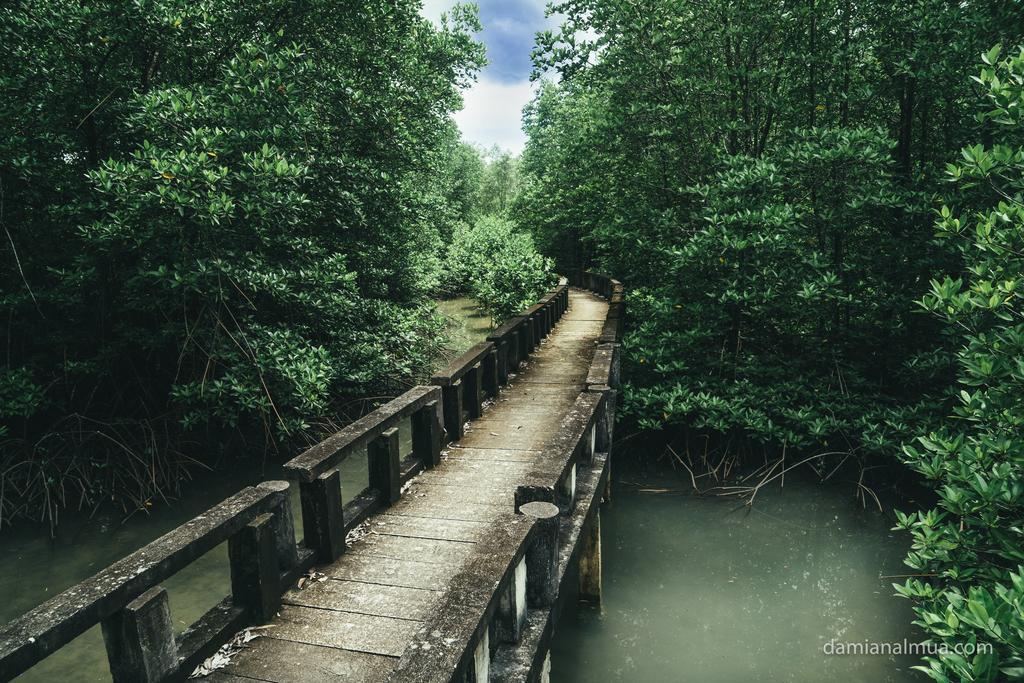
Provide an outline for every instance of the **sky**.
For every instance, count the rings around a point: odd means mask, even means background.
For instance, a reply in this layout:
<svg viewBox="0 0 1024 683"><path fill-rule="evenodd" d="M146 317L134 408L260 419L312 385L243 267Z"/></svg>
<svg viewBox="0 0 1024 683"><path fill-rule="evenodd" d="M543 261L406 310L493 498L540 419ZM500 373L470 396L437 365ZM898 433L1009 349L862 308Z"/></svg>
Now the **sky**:
<svg viewBox="0 0 1024 683"><path fill-rule="evenodd" d="M494 145L517 154L523 150L526 139L521 129L521 111L532 97L533 91L529 78L532 68L530 57L536 32L555 26L555 21L544 17L546 0L477 0L484 30L477 38L486 44L489 63L474 86L464 94L465 108L454 117L467 141L486 147ZM455 4L457 0L424 0L423 15L437 22L442 13Z"/></svg>

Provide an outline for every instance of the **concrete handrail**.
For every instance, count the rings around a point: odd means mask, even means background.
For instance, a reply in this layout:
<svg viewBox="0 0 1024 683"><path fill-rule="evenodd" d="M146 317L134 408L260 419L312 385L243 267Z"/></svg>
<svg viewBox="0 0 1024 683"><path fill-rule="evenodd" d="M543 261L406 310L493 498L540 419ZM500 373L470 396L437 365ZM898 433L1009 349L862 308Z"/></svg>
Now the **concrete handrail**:
<svg viewBox="0 0 1024 683"><path fill-rule="evenodd" d="M311 564L312 554L297 549L286 482L268 482L244 489L181 526L0 628L0 680L11 680L97 624L102 624L111 672L115 682L145 682L184 677L244 625L268 621L279 608L283 588ZM229 545L232 594L208 612L180 636L175 635L166 591L159 585L226 540Z"/></svg>

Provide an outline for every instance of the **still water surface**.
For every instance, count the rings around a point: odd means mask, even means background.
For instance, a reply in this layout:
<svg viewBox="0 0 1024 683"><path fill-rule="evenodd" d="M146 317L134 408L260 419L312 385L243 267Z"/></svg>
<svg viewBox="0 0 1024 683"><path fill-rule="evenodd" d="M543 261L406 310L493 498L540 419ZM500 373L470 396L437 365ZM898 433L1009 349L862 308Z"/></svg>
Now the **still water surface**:
<svg viewBox="0 0 1024 683"><path fill-rule="evenodd" d="M25 525L0 533L0 624L20 615L194 517L248 485L280 477L280 462L245 462L227 472L197 473L197 480L183 486L183 496L167 505L157 501L151 509L128 516L111 511L91 516L86 513L65 513L55 539L49 538L48 528ZM181 631L230 593L230 586L226 544L222 544L165 583L176 628ZM57 680L67 683L110 681L101 631L97 626L17 679L21 683L45 683ZM448 319L446 347L435 370L485 338L491 327L489 317L480 313L472 299L459 298L437 302L438 311ZM352 457L344 462L341 468L343 496L363 489L367 484L366 458ZM412 446L408 420L399 426L403 457ZM301 516L296 495L292 498L298 535L301 539Z"/></svg>
<svg viewBox="0 0 1024 683"><path fill-rule="evenodd" d="M894 597L891 583L903 580L880 577L911 572L902 564L908 537L890 531L892 523L876 509L865 511L853 496L852 484L824 485L787 476L784 489L761 490L752 509L732 499L692 496L680 480L620 471L614 484L612 503L602 511L603 606L573 606L562 616L552 650L552 680L561 683L699 681L703 683L730 683L764 681L879 683L925 680L909 667L919 663L912 657L876 656L827 656L822 649L830 639L841 642L921 640L910 624L914 616L907 601Z"/></svg>
<svg viewBox="0 0 1024 683"><path fill-rule="evenodd" d="M681 493L679 482L632 472L617 473L613 503L603 513L604 604L601 608L571 607L561 620L553 651L553 681L560 683L619 681L851 681L911 681L908 658L824 656L821 646L831 638L844 641L916 639L908 626L912 617L907 604L892 597L891 580L879 576L903 573L904 540L889 532L890 523L876 512L865 511L855 504L848 488L829 488L788 480L784 491L762 491L753 510L716 498L699 498ZM243 487L279 475L279 465L269 463L198 478L180 499L125 519L118 515L67 515L54 540L44 530L25 526L0 534L0 623L8 621L184 522ZM176 626L181 630L230 592L225 546L220 546L166 583ZM109 681L102 636L96 627L18 679L20 683ZM439 302L438 309L451 319L449 357L454 357L485 337L491 323L467 298ZM365 458L351 458L342 469L343 490L360 490L366 483ZM409 442L406 425L402 434L403 450Z"/></svg>

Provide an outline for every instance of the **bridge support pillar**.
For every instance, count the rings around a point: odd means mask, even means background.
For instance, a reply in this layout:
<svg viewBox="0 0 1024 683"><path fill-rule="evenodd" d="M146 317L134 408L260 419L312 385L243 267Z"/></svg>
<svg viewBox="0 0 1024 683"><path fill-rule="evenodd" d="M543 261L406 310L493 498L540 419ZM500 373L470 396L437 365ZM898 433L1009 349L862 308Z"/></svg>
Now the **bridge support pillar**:
<svg viewBox="0 0 1024 683"><path fill-rule="evenodd" d="M600 510L598 510L588 532L583 539L583 546L579 562L579 595L582 600L600 602L602 595L602 570L601 549Z"/></svg>
<svg viewBox="0 0 1024 683"><path fill-rule="evenodd" d="M519 562L514 571L513 577L500 599L496 624L496 634L501 642L514 643L519 642L527 614L527 570L526 559L524 556Z"/></svg>
<svg viewBox="0 0 1024 683"><path fill-rule="evenodd" d="M539 678L539 683L550 683L551 665L551 656L549 651L545 656L541 672Z"/></svg>
<svg viewBox="0 0 1024 683"><path fill-rule="evenodd" d="M177 665L178 653L166 590L161 587L155 587L144 593L102 623L102 629L114 683L154 683L167 679Z"/></svg>
<svg viewBox="0 0 1024 683"><path fill-rule="evenodd" d="M474 663L471 680L471 683L488 683L490 679L489 666L490 668L490 654L489 629L485 629L481 638L474 652Z"/></svg>

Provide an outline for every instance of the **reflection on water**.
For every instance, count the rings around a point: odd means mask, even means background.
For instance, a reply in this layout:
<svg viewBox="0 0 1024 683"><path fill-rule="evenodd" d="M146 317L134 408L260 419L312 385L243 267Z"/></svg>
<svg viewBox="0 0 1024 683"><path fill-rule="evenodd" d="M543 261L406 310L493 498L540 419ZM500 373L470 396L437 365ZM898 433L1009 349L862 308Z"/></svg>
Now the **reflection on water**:
<svg viewBox="0 0 1024 683"><path fill-rule="evenodd" d="M157 502L150 510L129 516L110 512L90 516L86 511L66 513L55 538L50 540L48 528L26 525L0 532L0 624L17 617L210 508L246 486L281 477L280 463L241 462L229 471L217 473L196 472L196 481L183 485L183 496L167 505ZM168 590L175 627L181 631L231 592L226 544L220 545L162 585ZM21 683L110 681L110 676L100 627L95 627L17 679ZM438 303L438 308L448 317L453 358L486 337L491 320L479 314L472 299L457 299ZM353 454L340 467L344 500L350 500L369 484L366 452ZM411 421L405 420L398 426L402 457L411 453ZM293 485L292 506L299 539L302 534L299 498Z"/></svg>
<svg viewBox="0 0 1024 683"><path fill-rule="evenodd" d="M892 579L880 577L910 572L902 563L908 538L890 531L891 523L877 511L863 510L854 499L849 485L828 486L787 477L785 489L761 490L752 509L724 498L691 496L678 481L645 480L625 472L616 484L611 505L602 510L604 605L600 608L570 605L560 621L552 652L552 680L561 683L607 681L689 681L733 683L740 681L787 681L817 683L828 680L871 683L923 680L908 667L920 663L913 657L867 656L826 656L822 648L831 639L842 642L921 640L909 623L914 617L907 601L893 597Z"/></svg>
<svg viewBox="0 0 1024 683"><path fill-rule="evenodd" d="M0 622L9 621L197 515L245 486L264 479L258 463L231 473L200 474L197 481L184 485L185 495L168 505L158 503L147 513L139 512L125 521L120 514L104 513L91 518L85 513L66 513L55 539L50 539L46 527L23 526L0 533L0 615ZM169 593L175 626L180 631L230 592L226 546L216 548L164 584ZM17 681L110 681L101 631L96 626L22 676Z"/></svg>
<svg viewBox="0 0 1024 683"><path fill-rule="evenodd" d="M448 321L446 332L448 339L444 357L438 361L438 369L442 368L450 361L485 339L492 328L491 320L488 315L480 311L475 300L467 297L462 297L453 299L437 301L437 309Z"/></svg>

